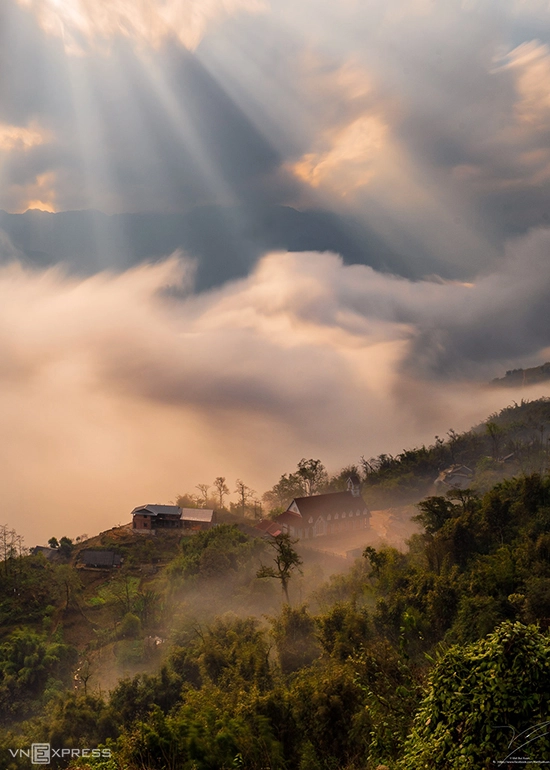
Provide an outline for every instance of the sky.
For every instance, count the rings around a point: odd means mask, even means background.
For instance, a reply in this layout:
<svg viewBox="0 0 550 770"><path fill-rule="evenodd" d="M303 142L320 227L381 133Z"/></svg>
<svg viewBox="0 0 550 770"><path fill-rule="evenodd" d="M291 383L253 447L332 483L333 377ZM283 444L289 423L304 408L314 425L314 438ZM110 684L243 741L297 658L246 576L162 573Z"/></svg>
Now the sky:
<svg viewBox="0 0 550 770"><path fill-rule="evenodd" d="M143 503L165 503L223 474L232 490L240 477L260 495L303 457L320 457L331 472L365 457L431 442L450 429L465 430L515 399L547 395L544 387L515 392L485 386L508 369L545 363L550 357L550 3L544 0L314 0L3 0L0 9L0 426L0 480L6 505L3 519L32 545L51 536L90 534L128 520L131 509Z"/></svg>

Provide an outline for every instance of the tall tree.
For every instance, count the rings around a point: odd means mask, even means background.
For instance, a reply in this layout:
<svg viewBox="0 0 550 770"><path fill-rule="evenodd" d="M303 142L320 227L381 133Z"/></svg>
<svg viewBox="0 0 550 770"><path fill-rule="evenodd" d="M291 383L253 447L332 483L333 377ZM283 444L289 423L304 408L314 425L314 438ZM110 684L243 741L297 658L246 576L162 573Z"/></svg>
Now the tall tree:
<svg viewBox="0 0 550 770"><path fill-rule="evenodd" d="M326 484L328 480L326 469L320 460L308 459L303 458L298 464L297 474L302 481L305 494L309 496L313 495L321 491Z"/></svg>
<svg viewBox="0 0 550 770"><path fill-rule="evenodd" d="M72 601L76 596L82 587L82 583L76 570L68 564L57 565L55 572L55 580L59 590L64 594L65 602L65 609L68 609Z"/></svg>
<svg viewBox="0 0 550 770"><path fill-rule="evenodd" d="M72 539L65 536L62 536L59 542L59 551L62 556L66 558L70 557L72 553L74 548Z"/></svg>
<svg viewBox="0 0 550 770"><path fill-rule="evenodd" d="M243 481L237 478L236 484L236 488L235 492L239 495L239 499L243 518L245 516L246 512L247 505L250 499L255 495L255 491L246 485L245 485Z"/></svg>
<svg viewBox="0 0 550 770"><path fill-rule="evenodd" d="M293 498L302 496L304 493L304 489L302 480L297 473L291 473L282 475L277 483L272 488L264 494L262 498L265 504L271 509L282 508L286 508Z"/></svg>
<svg viewBox="0 0 550 770"><path fill-rule="evenodd" d="M328 476L325 468L320 460L302 458L298 464L296 472L282 475L277 483L261 497L265 504L271 509L286 508L293 498L304 496L310 496L321 492L328 482Z"/></svg>
<svg viewBox="0 0 550 770"><path fill-rule="evenodd" d="M199 484L195 486L200 492L199 500L204 507L207 507L208 503L208 490L210 489L210 485L204 484Z"/></svg>
<svg viewBox="0 0 550 770"><path fill-rule="evenodd" d="M225 496L229 495L230 491L226 483L226 477L218 477L214 480L213 485L218 496L220 508L223 508L223 501Z"/></svg>
<svg viewBox="0 0 550 770"><path fill-rule="evenodd" d="M269 541L269 545L275 550L274 561L274 566L268 566L262 565L257 572L257 578L264 578L268 577L280 580L283 593L287 604L290 604L288 589L290 580L294 571L297 570L302 574L301 566L303 561L293 547L297 540L292 540L288 533L282 533Z"/></svg>

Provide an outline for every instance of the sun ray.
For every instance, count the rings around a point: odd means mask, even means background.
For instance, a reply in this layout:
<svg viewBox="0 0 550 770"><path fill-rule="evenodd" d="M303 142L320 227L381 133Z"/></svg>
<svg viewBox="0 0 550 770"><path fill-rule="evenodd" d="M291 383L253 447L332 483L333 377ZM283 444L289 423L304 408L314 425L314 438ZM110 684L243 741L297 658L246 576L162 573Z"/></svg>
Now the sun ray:
<svg viewBox="0 0 550 770"><path fill-rule="evenodd" d="M21 5L31 9L36 15L43 29L50 34L61 35L67 40L67 52L80 53L86 45L100 45L117 37L127 37L147 45L158 46L165 37L175 37L190 51L196 48L209 25L220 19L239 12L259 13L266 9L266 4L261 0L158 0L154 3L144 0L103 0L99 3L95 0L17 0Z"/></svg>

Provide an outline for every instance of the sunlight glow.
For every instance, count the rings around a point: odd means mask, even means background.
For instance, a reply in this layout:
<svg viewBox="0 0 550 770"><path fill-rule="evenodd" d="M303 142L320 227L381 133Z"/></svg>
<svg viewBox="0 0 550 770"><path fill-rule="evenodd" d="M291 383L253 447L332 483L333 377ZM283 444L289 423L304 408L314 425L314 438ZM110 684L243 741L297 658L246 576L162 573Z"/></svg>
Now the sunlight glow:
<svg viewBox="0 0 550 770"><path fill-rule="evenodd" d="M352 122L333 138L331 147L323 152L306 154L293 168L294 173L315 188L327 182L334 191L344 196L351 191L368 184L375 172L375 163L386 143L387 127L379 117L372 115L365 115Z"/></svg>
<svg viewBox="0 0 550 770"><path fill-rule="evenodd" d="M108 41L117 36L127 37L148 45L157 46L165 37L175 36L186 48L195 49L209 25L217 20L242 11L256 13L265 10L266 6L263 0L158 0L153 4L146 0L50 0L18 0L20 4L31 9L36 15L42 28L48 33L63 37L67 52L72 54L83 53L87 44L92 46Z"/></svg>
<svg viewBox="0 0 550 770"><path fill-rule="evenodd" d="M0 123L0 150L7 151L17 149L28 149L34 146L45 143L48 139L47 134L34 123L26 127Z"/></svg>

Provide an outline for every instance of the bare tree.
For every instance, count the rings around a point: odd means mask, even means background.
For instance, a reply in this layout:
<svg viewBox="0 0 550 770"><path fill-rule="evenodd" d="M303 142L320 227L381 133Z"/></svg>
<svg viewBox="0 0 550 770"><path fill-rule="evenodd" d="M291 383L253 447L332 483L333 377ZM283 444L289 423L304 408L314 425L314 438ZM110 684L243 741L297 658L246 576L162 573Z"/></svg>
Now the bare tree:
<svg viewBox="0 0 550 770"><path fill-rule="evenodd" d="M199 501L206 507L208 504L208 490L210 489L210 485L204 484L199 484L195 486L200 492Z"/></svg>
<svg viewBox="0 0 550 770"><path fill-rule="evenodd" d="M262 506L260 501L255 497L250 500L250 503L253 508L253 513L254 519L261 519L262 515Z"/></svg>
<svg viewBox="0 0 550 770"><path fill-rule="evenodd" d="M226 477L218 477L214 480L213 485L216 490L218 496L220 509L223 508L223 500L225 496L229 495L230 491L226 483Z"/></svg>
<svg viewBox="0 0 550 770"><path fill-rule="evenodd" d="M9 530L7 525L0 525L0 557L4 564L4 572L6 575L13 570L16 558L19 553L20 559L23 554L23 538L19 536L15 530Z"/></svg>
<svg viewBox="0 0 550 770"><path fill-rule="evenodd" d="M82 661L80 665L77 669L74 676L75 682L79 682L82 683L84 690L84 695L87 695L87 686L88 682L92 675L92 666L88 657L85 657Z"/></svg>
<svg viewBox="0 0 550 770"><path fill-rule="evenodd" d="M237 478L236 484L236 488L235 492L239 495L240 503L243 517L245 516L246 510L247 505L250 499L256 494L254 490L249 487L241 480Z"/></svg>

